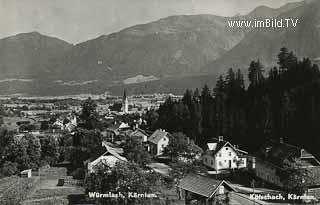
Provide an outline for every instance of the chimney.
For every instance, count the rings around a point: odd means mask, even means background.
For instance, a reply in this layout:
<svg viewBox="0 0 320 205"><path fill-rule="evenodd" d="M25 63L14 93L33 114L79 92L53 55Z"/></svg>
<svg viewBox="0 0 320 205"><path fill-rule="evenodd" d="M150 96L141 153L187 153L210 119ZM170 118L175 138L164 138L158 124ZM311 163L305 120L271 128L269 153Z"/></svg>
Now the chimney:
<svg viewBox="0 0 320 205"><path fill-rule="evenodd" d="M223 142L223 136L219 136L218 139L219 142Z"/></svg>
<svg viewBox="0 0 320 205"><path fill-rule="evenodd" d="M280 137L279 141L281 144L284 143L283 137Z"/></svg>
<svg viewBox="0 0 320 205"><path fill-rule="evenodd" d="M268 153L269 153L272 148L273 147L269 146L265 148L265 152Z"/></svg>

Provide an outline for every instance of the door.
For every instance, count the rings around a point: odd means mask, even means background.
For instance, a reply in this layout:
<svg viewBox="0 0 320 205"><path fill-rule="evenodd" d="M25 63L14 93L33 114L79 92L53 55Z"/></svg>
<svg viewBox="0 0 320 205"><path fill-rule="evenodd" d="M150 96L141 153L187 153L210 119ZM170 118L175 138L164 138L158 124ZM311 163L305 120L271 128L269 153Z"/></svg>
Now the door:
<svg viewBox="0 0 320 205"><path fill-rule="evenodd" d="M230 170L232 167L231 164L232 166L232 161L230 159L229 161L229 166Z"/></svg>

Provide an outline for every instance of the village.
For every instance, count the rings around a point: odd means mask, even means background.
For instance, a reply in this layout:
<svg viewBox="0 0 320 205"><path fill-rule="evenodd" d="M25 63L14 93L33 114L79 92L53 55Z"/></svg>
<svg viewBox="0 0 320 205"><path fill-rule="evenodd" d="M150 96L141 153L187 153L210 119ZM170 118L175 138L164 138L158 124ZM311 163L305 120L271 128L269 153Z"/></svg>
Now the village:
<svg viewBox="0 0 320 205"><path fill-rule="evenodd" d="M125 90L122 97L101 99L71 99L60 101L45 101L13 99L2 101L3 110L2 129L8 130L13 143L17 144L24 139L35 139L41 142L41 147L47 148L48 158L52 153L59 156L22 170L20 164L8 162L8 153L2 150L2 174L0 180L0 198L1 204L78 204L85 203L94 204L102 198L102 204L119 204L112 196L114 190L100 190L93 176L98 177L102 173L111 173L134 162L142 173L153 173L158 177L165 180L155 182L162 190L147 189L150 193L130 192L129 196L152 196L144 201L135 201L136 204L279 204L302 203L317 203L320 195L320 163L318 159L302 147L286 143L285 139L266 141L257 153L248 153L245 148L228 141L228 136L212 136L210 142L204 147L197 145L194 140L181 133L171 133L161 128L153 130L147 129L147 121L144 116L148 110L157 110L162 103L168 98L178 101L182 97L173 95L148 98L143 103L140 97L128 97ZM288 156L293 157L295 161L294 167L300 170L306 170L306 174L301 177L285 162ZM295 183L297 192L288 192L288 186L292 187ZM75 147L80 147L67 154L70 143ZM129 197L124 193L119 192L121 196ZM288 177L289 173L296 178ZM79 130L80 126L87 129ZM108 191L109 194L99 192ZM95 120L101 122L96 124Z"/></svg>

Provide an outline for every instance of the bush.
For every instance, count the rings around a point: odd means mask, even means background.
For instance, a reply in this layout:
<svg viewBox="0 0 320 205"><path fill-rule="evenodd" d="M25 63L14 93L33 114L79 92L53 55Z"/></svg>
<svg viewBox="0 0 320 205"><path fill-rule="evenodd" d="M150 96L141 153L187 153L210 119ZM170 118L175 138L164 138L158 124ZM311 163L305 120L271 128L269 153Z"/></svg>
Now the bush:
<svg viewBox="0 0 320 205"><path fill-rule="evenodd" d="M6 161L3 165L3 166L1 170L2 175L5 176L11 176L18 173L19 171L17 167L18 165L17 163L9 162L11 161Z"/></svg>
<svg viewBox="0 0 320 205"><path fill-rule="evenodd" d="M73 171L71 175L72 175L74 179L84 179L85 177L85 170L82 168L77 168L77 169Z"/></svg>

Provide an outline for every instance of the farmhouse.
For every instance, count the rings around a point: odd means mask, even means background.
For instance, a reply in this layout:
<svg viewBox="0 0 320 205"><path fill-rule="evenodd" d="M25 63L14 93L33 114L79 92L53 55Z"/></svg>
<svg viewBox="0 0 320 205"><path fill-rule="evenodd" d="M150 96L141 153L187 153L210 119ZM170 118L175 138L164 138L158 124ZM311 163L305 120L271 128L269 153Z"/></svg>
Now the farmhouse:
<svg viewBox="0 0 320 205"><path fill-rule="evenodd" d="M150 152L153 156L154 155L158 156L162 154L165 147L168 145L169 141L169 137L170 133L166 132L165 130L159 129L155 131L148 139L149 144L150 148Z"/></svg>
<svg viewBox="0 0 320 205"><path fill-rule="evenodd" d="M282 137L279 141L271 140L265 143L259 150L255 155L255 160L254 172L256 176L271 184L276 185L280 187L284 187L284 180L281 174L285 168L286 164L290 164L294 167L305 170L307 174L303 180L303 184L304 182L307 187L307 192L320 196L320 163L318 159L310 153L301 147L286 143L285 143Z"/></svg>
<svg viewBox="0 0 320 205"><path fill-rule="evenodd" d="M88 163L88 172L91 173L95 172L96 168L97 168L102 165L106 165L110 167L114 167L117 162L127 162L127 159L124 157L119 155L116 150L106 145L104 147L108 150L96 159Z"/></svg>
<svg viewBox="0 0 320 205"><path fill-rule="evenodd" d="M130 126L126 123L122 122L120 123L114 122L114 124L107 128L103 133L105 139L112 142L112 143L118 140L117 138L121 138L121 136L123 136L132 132L132 130Z"/></svg>
<svg viewBox="0 0 320 205"><path fill-rule="evenodd" d="M217 171L220 170L237 169L241 168L245 168L247 165L246 155L249 153L239 149L238 146L233 145L229 142L224 140L222 136L221 136L217 139L215 138L212 140L213 142L207 144L208 148L202 158L203 159L203 163L204 165Z"/></svg>
<svg viewBox="0 0 320 205"><path fill-rule="evenodd" d="M236 190L229 184L223 180L222 181L199 175L194 174L190 174L185 177L181 179L177 186L180 199L184 199L186 204L213 204L215 199L225 200L228 193Z"/></svg>
<svg viewBox="0 0 320 205"><path fill-rule="evenodd" d="M135 128L135 129L131 134L130 132L129 136L136 139L140 142L143 143L143 142L147 142L147 140L149 136L150 135L143 130L139 128Z"/></svg>

